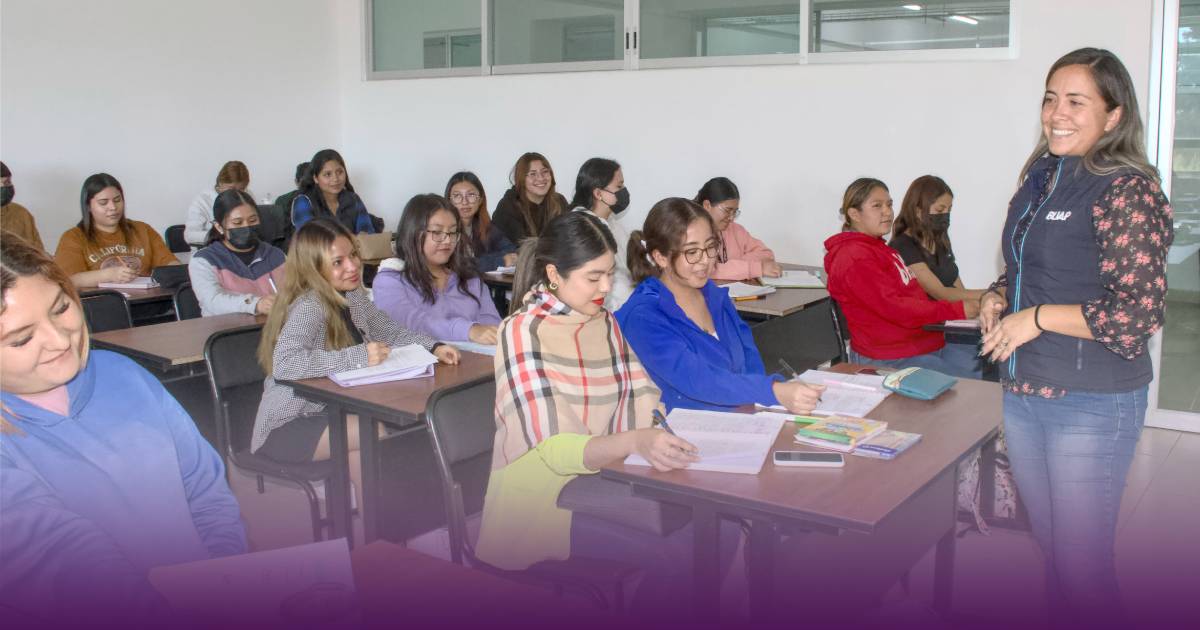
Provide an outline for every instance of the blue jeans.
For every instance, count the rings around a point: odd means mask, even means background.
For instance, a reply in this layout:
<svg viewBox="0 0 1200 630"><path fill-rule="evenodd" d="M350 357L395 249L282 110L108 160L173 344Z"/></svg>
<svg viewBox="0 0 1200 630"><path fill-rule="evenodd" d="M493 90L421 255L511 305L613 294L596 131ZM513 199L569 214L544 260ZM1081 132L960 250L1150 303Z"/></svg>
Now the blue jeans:
<svg viewBox="0 0 1200 630"><path fill-rule="evenodd" d="M934 352L898 359L887 360L870 358L851 349L848 354L850 362L895 368L916 367L931 369L951 376L978 379L982 378L982 360L978 355L978 346L966 344L947 343L944 347Z"/></svg>
<svg viewBox="0 0 1200 630"><path fill-rule="evenodd" d="M1147 403L1147 386L1131 392L1119 394L1076 392L1056 400L1005 392L1003 401L1004 427L1010 461L1020 496L1029 513L1033 531L1046 560L1047 591L1052 619L1083 620L1119 625L1125 621L1116 579L1114 550L1117 520L1125 481L1143 425Z"/></svg>
<svg viewBox="0 0 1200 630"><path fill-rule="evenodd" d="M581 513L572 513L571 553L593 558L600 558L627 563L642 568L642 578L630 607L630 613L638 618L677 618L689 616L693 597L693 527L691 523L665 537L641 531ZM737 549L741 533L740 523L721 519L718 530L720 539L719 564L722 579L727 574Z"/></svg>

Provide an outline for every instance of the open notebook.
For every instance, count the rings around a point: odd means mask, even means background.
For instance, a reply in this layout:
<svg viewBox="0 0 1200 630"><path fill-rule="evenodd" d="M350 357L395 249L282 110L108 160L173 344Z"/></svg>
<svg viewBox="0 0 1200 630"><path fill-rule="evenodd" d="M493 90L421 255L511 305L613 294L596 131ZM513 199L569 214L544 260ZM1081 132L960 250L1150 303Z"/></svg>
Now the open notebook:
<svg viewBox="0 0 1200 630"><path fill-rule="evenodd" d="M785 421L795 416L770 413L749 414L694 410L676 408L668 416L668 422L677 435L697 447L701 460L688 466L690 470L758 474ZM649 462L640 456L635 454L626 457L625 464L649 466Z"/></svg>
<svg viewBox="0 0 1200 630"><path fill-rule="evenodd" d="M837 415L863 418L892 393L882 386L884 376L865 374L845 374L816 370L807 370L796 378L807 383L827 386L821 395L821 400L813 411L815 415ZM787 411L781 406L764 407L776 411Z"/></svg>
<svg viewBox="0 0 1200 630"><path fill-rule="evenodd" d="M740 281L722 285L728 290L730 298L735 299L742 299L763 296L776 292L775 287L751 285Z"/></svg>
<svg viewBox="0 0 1200 630"><path fill-rule="evenodd" d="M149 276L144 277L138 277L128 282L123 283L119 282L102 282L97 284L97 288L126 289L149 289L158 287L159 283Z"/></svg>
<svg viewBox="0 0 1200 630"><path fill-rule="evenodd" d="M433 354L416 344L392 348L387 359L378 365L332 374L329 378L342 387L352 387L362 385L403 380L434 375L434 365L439 361Z"/></svg>
<svg viewBox="0 0 1200 630"><path fill-rule="evenodd" d="M780 278L773 278L764 276L760 280L764 285L780 288L825 288L825 284L816 273L806 270L785 270Z"/></svg>

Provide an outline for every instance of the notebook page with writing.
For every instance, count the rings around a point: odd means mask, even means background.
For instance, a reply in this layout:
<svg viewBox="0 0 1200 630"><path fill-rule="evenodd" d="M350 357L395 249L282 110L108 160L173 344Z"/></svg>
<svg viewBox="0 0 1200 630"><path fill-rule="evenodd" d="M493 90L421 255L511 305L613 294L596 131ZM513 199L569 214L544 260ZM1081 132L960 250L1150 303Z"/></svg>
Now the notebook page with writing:
<svg viewBox="0 0 1200 630"><path fill-rule="evenodd" d="M331 375L329 378L339 385L345 387L409 379L433 375L433 365L439 360L431 353L416 343L391 349L388 358L378 365L352 370Z"/></svg>
<svg viewBox="0 0 1200 630"><path fill-rule="evenodd" d="M845 374L816 370L807 370L796 378L811 384L825 385L826 389L822 392L820 401L812 413L816 415L841 415L861 418L866 416L880 403L892 393L882 387L884 376L865 374ZM786 411L782 406L766 406L756 405L756 407L779 411Z"/></svg>
<svg viewBox="0 0 1200 630"><path fill-rule="evenodd" d="M676 408L668 416L668 422L677 436L697 447L701 460L688 466L692 470L753 474L761 470L768 454L785 421L791 417L778 414L746 414L684 409ZM649 466L649 462L636 453L626 458L625 464Z"/></svg>

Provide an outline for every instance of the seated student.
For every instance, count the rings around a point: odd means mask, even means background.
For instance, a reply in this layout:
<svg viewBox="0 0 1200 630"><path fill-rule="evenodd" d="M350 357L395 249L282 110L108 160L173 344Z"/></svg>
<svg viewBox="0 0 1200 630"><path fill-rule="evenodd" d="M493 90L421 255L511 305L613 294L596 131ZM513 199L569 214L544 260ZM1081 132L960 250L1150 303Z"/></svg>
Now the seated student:
<svg viewBox="0 0 1200 630"><path fill-rule="evenodd" d="M233 189L247 191L250 180L250 174L245 164L240 161L229 161L224 164L218 173L215 185L211 190L204 190L197 195L188 208L184 234L185 241L195 247L203 247L214 223L213 204L217 195L226 190Z"/></svg>
<svg viewBox="0 0 1200 630"><path fill-rule="evenodd" d="M92 288L103 282L128 282L140 276L149 276L153 268L173 264L181 264L169 250L161 236L148 224L126 218L123 188L114 177L104 172L89 176L84 182L81 191L81 219L77 226L68 230L60 237L55 254L55 262L69 275L77 288Z"/></svg>
<svg viewBox="0 0 1200 630"><path fill-rule="evenodd" d="M121 354L91 349L79 298L68 276L44 253L19 238L0 242L0 592L0 607L9 621L72 617L72 623L121 620L160 621L168 613L165 601L148 582L147 572L154 567L244 553L247 545L238 505L227 484L222 459L198 432L191 418L154 377Z"/></svg>
<svg viewBox="0 0 1200 630"><path fill-rule="evenodd" d="M469 253L475 260L478 270L482 272L492 271L502 266L510 267L514 265L517 257L516 247L492 221L488 212L486 195L482 184L475 173L464 171L453 174L446 185L445 196L454 206L461 218Z"/></svg>
<svg viewBox="0 0 1200 630"><path fill-rule="evenodd" d="M362 200L354 191L349 179L344 160L338 152L332 149L325 149L317 152L309 163L309 168L300 186L300 194L296 196L292 204L292 222L296 231L314 217L333 218L347 228L352 234L376 232L369 214Z"/></svg>
<svg viewBox="0 0 1200 630"><path fill-rule="evenodd" d="M626 262L626 247L629 237L628 231L619 220L619 216L629 207L629 189L625 187L622 169L616 161L603 158L591 158L582 165L577 176L574 197L571 204L574 211L587 212L602 220L610 231L618 245L616 260L617 266L613 281L613 286L606 299L606 308L614 312L624 304L633 290L629 269Z"/></svg>
<svg viewBox="0 0 1200 630"><path fill-rule="evenodd" d="M273 221L277 227L277 233L272 236L275 240L284 250L294 231L294 227L292 221L294 200L301 194L300 189L309 167L309 162L302 162L296 165L294 176L295 189L279 196L272 207Z"/></svg>
<svg viewBox="0 0 1200 630"><path fill-rule="evenodd" d="M232 189L219 193L214 203L213 210L215 220L206 246L194 253L188 264L190 280L204 317L232 313L268 314L274 302L277 288L282 285L285 257L283 251L259 239L260 219L253 198L243 191Z"/></svg>
<svg viewBox="0 0 1200 630"><path fill-rule="evenodd" d="M923 325L977 316L978 300L952 301L934 300L926 295L898 254L882 240L891 231L893 218L892 199L885 184L877 179L861 178L852 183L845 192L841 208L844 219L842 232L825 240L826 254L824 261L828 291L841 307L850 331L850 362L898 367L916 366L930 368L950 375L977 378L981 375L976 348L965 344L946 344L942 332L924 331Z"/></svg>
<svg viewBox="0 0 1200 630"><path fill-rule="evenodd" d="M406 205L397 228L395 245L398 257L383 260L373 283L373 299L378 307L396 322L410 330L430 335L442 341L453 342L469 341L494 346L500 318L486 288L468 256L460 217L445 198L431 193L414 196Z"/></svg>
<svg viewBox="0 0 1200 630"><path fill-rule="evenodd" d="M428 336L405 330L372 304L361 284L361 261L353 234L340 223L329 219L313 219L297 230L285 263L284 281L264 327L257 357L267 376L253 431L251 449L283 463L299 463L329 458L328 418L322 413L325 406L298 397L291 387L279 384L277 380L325 377L335 373L376 365L386 359L391 348L416 343L433 352L442 363L457 364L459 351ZM351 462L350 472L356 488L361 490L357 422L352 418L347 432Z"/></svg>
<svg viewBox="0 0 1200 630"><path fill-rule="evenodd" d="M740 318L726 289L716 285L710 277L720 248L711 217L702 207L684 198L668 198L657 203L650 211L642 231L635 231L629 239L628 263L638 287L616 316L621 328L654 381L663 390L663 401L669 410L676 407L727 410L743 404L783 405L794 413L811 413L822 388L795 381L785 382L767 375L747 324Z"/></svg>
<svg viewBox="0 0 1200 630"><path fill-rule="evenodd" d="M949 238L950 213L953 205L953 192L941 178L925 174L911 183L902 202L900 214L895 220L889 245L896 250L926 293L935 300L959 301L965 300L978 302L985 291L981 289L969 290L964 288Z"/></svg>
<svg viewBox="0 0 1200 630"><path fill-rule="evenodd" d="M510 241L518 246L527 237L540 235L546 224L567 209L566 199L556 191L556 181L550 164L544 156L533 151L522 155L515 164L511 176L513 184L497 205L493 223Z"/></svg>
<svg viewBox="0 0 1200 630"><path fill-rule="evenodd" d="M692 542L692 524L663 537L592 516L559 508L555 503L563 487L578 475L594 474L603 466L637 452L662 471L683 468L696 460L689 442L650 426L653 412L659 405L659 394L603 304L615 269L616 242L598 219L585 213L567 213L549 222L542 235L522 243L513 294L523 296L520 307L502 325L495 363L498 378L495 411L497 429L476 554L483 561L503 569L520 570L544 560L581 556L617 560L640 566L644 572L632 605L637 617L679 611L679 602L690 601ZM726 525L721 532L723 569L730 563L738 540L738 527Z"/></svg>
<svg viewBox="0 0 1200 630"><path fill-rule="evenodd" d="M14 202L15 188L12 182L12 174L8 166L0 161L0 229L11 234L22 238L39 249L45 249L39 234L34 217L23 205Z"/></svg>
<svg viewBox="0 0 1200 630"><path fill-rule="evenodd" d="M744 280L762 277L781 277L783 268L775 261L773 252L761 241L755 238L735 220L740 214L740 194L736 185L726 177L716 177L705 183L697 193L693 201L701 205L713 218L720 239L721 253L712 276L713 280Z"/></svg>

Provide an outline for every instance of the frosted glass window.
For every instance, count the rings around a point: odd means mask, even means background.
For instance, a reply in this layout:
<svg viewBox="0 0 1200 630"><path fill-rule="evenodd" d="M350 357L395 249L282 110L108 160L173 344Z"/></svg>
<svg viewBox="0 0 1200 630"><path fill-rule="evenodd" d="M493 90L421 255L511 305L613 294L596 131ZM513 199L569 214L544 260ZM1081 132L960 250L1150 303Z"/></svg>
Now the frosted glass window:
<svg viewBox="0 0 1200 630"><path fill-rule="evenodd" d="M422 0L373 0L371 4L372 56L372 69L376 72L475 67L481 66L481 10L479 0L440 0L433 2Z"/></svg>
<svg viewBox="0 0 1200 630"><path fill-rule="evenodd" d="M591 0L584 2L557 0L492 0L490 7L491 22L490 39L494 65L505 65L622 60L624 56L624 0Z"/></svg>
<svg viewBox="0 0 1200 630"><path fill-rule="evenodd" d="M640 58L647 59L748 55L795 54L800 53L800 6L798 2L774 3L757 0L641 0L639 20L640 36Z"/></svg>
<svg viewBox="0 0 1200 630"><path fill-rule="evenodd" d="M811 0L811 14L810 52L838 52L981 48L1003 48L1009 45L1010 2L1006 0L959 0L951 2L880 2L876 0Z"/></svg>

